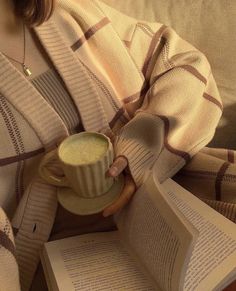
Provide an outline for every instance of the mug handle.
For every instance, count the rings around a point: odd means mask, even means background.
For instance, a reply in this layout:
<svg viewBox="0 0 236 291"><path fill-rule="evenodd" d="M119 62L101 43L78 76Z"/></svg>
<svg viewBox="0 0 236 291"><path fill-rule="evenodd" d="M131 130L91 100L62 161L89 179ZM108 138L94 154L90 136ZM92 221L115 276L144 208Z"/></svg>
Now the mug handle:
<svg viewBox="0 0 236 291"><path fill-rule="evenodd" d="M48 163L54 160L58 160L57 152L57 148L47 153L43 158L39 166L39 175L46 181L50 184L57 186L64 187L70 187L69 182L66 177L67 176L61 176L63 177L58 176L52 172L52 171L47 168Z"/></svg>

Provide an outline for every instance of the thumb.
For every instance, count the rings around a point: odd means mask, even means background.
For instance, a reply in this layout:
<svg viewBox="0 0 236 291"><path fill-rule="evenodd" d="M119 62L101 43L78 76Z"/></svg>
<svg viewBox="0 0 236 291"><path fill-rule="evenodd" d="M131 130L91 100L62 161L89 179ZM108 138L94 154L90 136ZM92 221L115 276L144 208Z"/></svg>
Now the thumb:
<svg viewBox="0 0 236 291"><path fill-rule="evenodd" d="M118 156L114 161L110 168L109 168L108 172L109 176L115 177L117 176L127 167L128 163L127 158L124 156Z"/></svg>

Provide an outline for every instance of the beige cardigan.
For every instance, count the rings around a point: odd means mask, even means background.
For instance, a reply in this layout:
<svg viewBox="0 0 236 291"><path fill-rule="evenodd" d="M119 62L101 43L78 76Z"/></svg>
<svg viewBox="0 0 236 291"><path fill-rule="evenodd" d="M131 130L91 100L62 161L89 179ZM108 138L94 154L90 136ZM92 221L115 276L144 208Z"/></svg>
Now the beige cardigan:
<svg viewBox="0 0 236 291"><path fill-rule="evenodd" d="M178 172L183 166L211 140L222 112L222 105L209 63L204 55L177 35L171 28L159 23L151 23L137 20L122 14L97 0L60 0L57 8L50 20L35 29L37 35L68 89L79 111L84 128L88 131L99 131L115 137L115 147L116 155L124 155L128 158L130 171L138 187L145 181L148 170L157 162L159 179L162 181ZM1 204L11 220L15 233L16 254L20 272L22 290L28 290L39 260L39 250L50 235L57 207L56 188L45 183L37 175L38 165L44 153L57 146L61 139L69 135L65 125L53 108L43 99L37 91L11 64L4 56L0 53L0 97L1 101L0 134L2 138L0 150ZM0 247L0 265L9 265L12 260L5 260L4 252L13 253L13 248L7 245ZM16 282L1 278L0 287L5 285L6 290L19 290Z"/></svg>

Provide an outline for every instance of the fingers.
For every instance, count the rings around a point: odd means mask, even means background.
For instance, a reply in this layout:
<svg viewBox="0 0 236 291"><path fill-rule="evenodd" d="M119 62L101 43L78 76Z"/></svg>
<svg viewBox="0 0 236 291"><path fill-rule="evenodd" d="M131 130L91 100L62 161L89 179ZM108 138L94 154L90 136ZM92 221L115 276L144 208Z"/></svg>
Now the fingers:
<svg viewBox="0 0 236 291"><path fill-rule="evenodd" d="M115 213L124 207L130 200L134 193L136 189L136 186L134 182L132 177L130 175L126 175L125 178L125 184L120 196L113 204L104 209L103 214L104 217L111 215ZM112 177L116 177L126 168L128 164L128 159L124 156L118 156L110 167L108 171L108 175Z"/></svg>
<svg viewBox="0 0 236 291"><path fill-rule="evenodd" d="M113 204L104 209L103 214L104 217L111 215L115 213L121 209L129 202L135 191L136 187L134 182L131 176L127 175L125 179L125 184L120 196Z"/></svg>
<svg viewBox="0 0 236 291"><path fill-rule="evenodd" d="M127 166L128 163L126 157L122 156L118 156L114 161L110 168L109 167L108 174L109 176L114 177L118 176Z"/></svg>
<svg viewBox="0 0 236 291"><path fill-rule="evenodd" d="M104 131L106 132L102 132L103 134L110 138L111 143L113 144L115 140L115 136L116 137L112 130L109 128L108 128Z"/></svg>

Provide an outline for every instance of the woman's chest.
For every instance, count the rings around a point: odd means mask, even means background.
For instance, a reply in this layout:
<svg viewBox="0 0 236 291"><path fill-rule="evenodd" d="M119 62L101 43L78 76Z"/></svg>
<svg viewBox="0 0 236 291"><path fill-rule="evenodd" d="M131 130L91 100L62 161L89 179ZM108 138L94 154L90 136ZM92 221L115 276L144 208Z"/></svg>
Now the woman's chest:
<svg viewBox="0 0 236 291"><path fill-rule="evenodd" d="M0 50L3 54L19 72L20 72L29 80L45 72L50 68L52 68L52 64L45 50L41 44L35 33L33 29L27 28L26 25L20 34L16 36L6 37L6 42L8 45L1 44ZM24 73L24 69L23 64L27 67L31 73L31 74Z"/></svg>

